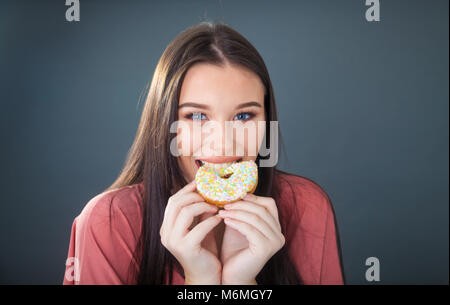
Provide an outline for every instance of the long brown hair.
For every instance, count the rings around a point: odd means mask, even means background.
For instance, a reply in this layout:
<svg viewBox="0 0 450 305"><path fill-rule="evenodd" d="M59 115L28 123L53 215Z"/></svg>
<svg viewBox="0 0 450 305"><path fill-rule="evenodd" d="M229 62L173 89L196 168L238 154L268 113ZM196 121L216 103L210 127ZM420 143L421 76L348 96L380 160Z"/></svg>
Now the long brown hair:
<svg viewBox="0 0 450 305"><path fill-rule="evenodd" d="M161 243L159 234L166 205L172 189L186 184L177 162L177 158L170 153L170 143L177 134L169 132L171 124L178 119L178 102L181 86L187 70L194 64L202 62L222 66L228 63L246 68L258 75L264 85L265 91L264 99L266 115L266 139L270 139L269 121L277 121L277 114L275 100L269 73L261 56L248 40L232 28L223 23L201 22L179 34L165 49L156 67L146 99L137 133L121 173L108 190L143 182L144 187L142 207L143 211L141 236L136 247L135 258L139 265L138 270L133 269L130 263L130 274L137 284L161 284L172 283L172 272L175 267L183 274L182 268L173 256ZM301 279L290 259L285 246L266 263L256 279L259 284L302 284ZM260 167L256 195L277 198L279 194L275 181L276 167ZM256 160L258 165L261 157L259 154ZM277 134L281 142L281 134ZM284 219L280 214L280 222Z"/></svg>

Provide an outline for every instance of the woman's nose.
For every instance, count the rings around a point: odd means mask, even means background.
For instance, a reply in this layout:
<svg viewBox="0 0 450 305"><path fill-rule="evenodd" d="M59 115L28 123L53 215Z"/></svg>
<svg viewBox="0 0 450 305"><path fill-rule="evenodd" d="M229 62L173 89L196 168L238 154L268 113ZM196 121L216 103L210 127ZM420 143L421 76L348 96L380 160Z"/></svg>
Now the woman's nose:
<svg viewBox="0 0 450 305"><path fill-rule="evenodd" d="M209 134L208 139L205 143L207 147L210 147L214 156L226 156L243 155L238 153L237 148L235 153L236 136L237 135L234 129L233 121L225 121L210 121L212 126L207 126L210 130Z"/></svg>

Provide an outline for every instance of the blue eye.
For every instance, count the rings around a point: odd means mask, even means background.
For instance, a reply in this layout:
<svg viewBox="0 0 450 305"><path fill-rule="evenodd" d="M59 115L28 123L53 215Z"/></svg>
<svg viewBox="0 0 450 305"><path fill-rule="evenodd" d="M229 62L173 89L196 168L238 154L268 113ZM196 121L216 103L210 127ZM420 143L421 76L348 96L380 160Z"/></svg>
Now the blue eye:
<svg viewBox="0 0 450 305"><path fill-rule="evenodd" d="M197 121L201 121L206 119L206 115L204 113L196 112L197 113L192 113L185 116L185 118L190 119ZM254 117L254 114L252 113L247 112L244 112L237 114L234 119L246 121Z"/></svg>
<svg viewBox="0 0 450 305"><path fill-rule="evenodd" d="M193 113L186 116L186 118L188 118L194 120L202 120L203 116L204 117L206 116L202 113L198 113L200 112L196 113Z"/></svg>
<svg viewBox="0 0 450 305"><path fill-rule="evenodd" d="M236 118L239 120L244 120L244 121L248 120L254 116L254 114L253 113L243 112L238 114L237 113Z"/></svg>

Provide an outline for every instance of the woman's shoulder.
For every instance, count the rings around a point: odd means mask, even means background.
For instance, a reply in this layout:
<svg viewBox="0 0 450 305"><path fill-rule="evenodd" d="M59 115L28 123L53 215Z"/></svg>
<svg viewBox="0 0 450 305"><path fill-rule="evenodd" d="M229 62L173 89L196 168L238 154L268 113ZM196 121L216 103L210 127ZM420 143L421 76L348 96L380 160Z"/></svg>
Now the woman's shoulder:
<svg viewBox="0 0 450 305"><path fill-rule="evenodd" d="M114 189L104 191L94 196L86 203L81 212L76 218L76 219L79 224L84 223L88 225L89 227L107 224L111 224L112 220L119 220L121 224L136 224L140 223L142 200L143 183L137 183L135 184L121 187Z"/></svg>
<svg viewBox="0 0 450 305"><path fill-rule="evenodd" d="M343 270L339 237L332 204L326 192L319 184L308 178L280 171L275 176L282 195L281 200L278 204L286 216L283 226L288 252L305 284L339 284L344 283L341 274Z"/></svg>
<svg viewBox="0 0 450 305"><path fill-rule="evenodd" d="M331 207L330 199L324 189L316 182L309 178L298 175L285 172L280 170L276 170L275 177L275 183L281 197L286 201L294 203L292 207L299 211L298 214L303 214L303 211L307 208L311 211L321 214L328 212Z"/></svg>
<svg viewBox="0 0 450 305"><path fill-rule="evenodd" d="M323 188L319 184L312 180L312 179L278 170L277 169L275 176L275 182L279 188L279 192L282 194L290 193L298 199L306 200L311 203L318 204L329 201L329 197Z"/></svg>
<svg viewBox="0 0 450 305"><path fill-rule="evenodd" d="M115 189L104 191L93 197L86 203L81 212L73 221L69 247L68 258L75 258L78 266L78 282L85 284L120 284L129 283L128 272L131 262L135 262L134 251L140 234L141 226L140 205L142 184L136 184L122 187ZM74 283L74 281L65 279L63 283Z"/></svg>

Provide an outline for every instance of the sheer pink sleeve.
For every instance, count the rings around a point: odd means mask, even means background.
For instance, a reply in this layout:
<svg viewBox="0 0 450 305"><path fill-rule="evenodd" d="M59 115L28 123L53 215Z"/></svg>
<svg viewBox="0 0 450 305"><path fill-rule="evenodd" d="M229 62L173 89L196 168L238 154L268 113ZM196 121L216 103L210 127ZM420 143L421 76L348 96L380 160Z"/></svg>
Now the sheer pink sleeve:
<svg viewBox="0 0 450 305"><path fill-rule="evenodd" d="M89 201L79 216L75 218L72 227L68 255L66 262L66 269L63 284L132 284L128 274L130 265L137 267L133 254L138 235L137 231L139 227L139 212L136 208L136 197L130 189L120 193L114 191L100 194Z"/></svg>
<svg viewBox="0 0 450 305"><path fill-rule="evenodd" d="M288 176L284 175L286 182L283 187L285 190L280 202L285 216L286 228L286 243L289 255L295 266L304 284L321 285L319 284L334 285L344 284L344 280L339 235L337 229L333 207L326 194L320 187L312 181L306 178L292 175Z"/></svg>
<svg viewBox="0 0 450 305"><path fill-rule="evenodd" d="M320 284L330 284L334 285L339 284L344 284L343 273L340 256L341 251L340 247L340 243L336 228L337 228L336 224L335 215L333 208L327 197L326 204L326 221L324 239L323 244L322 259L320 271Z"/></svg>

